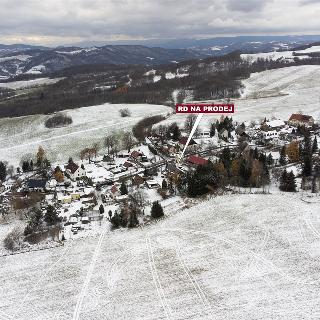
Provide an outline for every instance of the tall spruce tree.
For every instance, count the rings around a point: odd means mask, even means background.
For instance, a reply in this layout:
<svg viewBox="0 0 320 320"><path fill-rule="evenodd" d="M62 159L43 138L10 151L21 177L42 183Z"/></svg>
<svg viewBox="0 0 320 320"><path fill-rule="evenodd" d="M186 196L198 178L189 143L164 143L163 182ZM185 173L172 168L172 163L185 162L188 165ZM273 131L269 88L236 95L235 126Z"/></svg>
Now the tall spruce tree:
<svg viewBox="0 0 320 320"><path fill-rule="evenodd" d="M295 177L292 171L288 173L286 170L284 170L281 176L280 181L280 189L281 191L290 192L296 192L296 188Z"/></svg>
<svg viewBox="0 0 320 320"><path fill-rule="evenodd" d="M267 158L267 163L269 166L273 166L272 165L274 161L273 157L271 153L270 152Z"/></svg>
<svg viewBox="0 0 320 320"><path fill-rule="evenodd" d="M164 214L163 209L160 203L158 202L160 201L156 201L154 202L153 202L151 210L151 215L152 217L157 219L158 218L162 217Z"/></svg>
<svg viewBox="0 0 320 320"><path fill-rule="evenodd" d="M58 214L54 206L50 205L47 208L46 212L44 216L44 220L50 225L53 225L61 221L61 219Z"/></svg>
<svg viewBox="0 0 320 320"><path fill-rule="evenodd" d="M243 158L242 160L241 158L239 170L240 184L243 187L247 187L250 185L251 169L250 162Z"/></svg>
<svg viewBox="0 0 320 320"><path fill-rule="evenodd" d="M228 147L223 149L221 154L220 156L220 160L223 164L225 169L226 169L229 175L231 167L232 159L230 149Z"/></svg>
<svg viewBox="0 0 320 320"><path fill-rule="evenodd" d="M129 228L133 228L138 226L139 225L139 221L135 212L131 212L130 214L128 226Z"/></svg>
<svg viewBox="0 0 320 320"><path fill-rule="evenodd" d="M166 180L164 179L163 178L162 184L162 188L163 190L167 190L168 189L168 185Z"/></svg>
<svg viewBox="0 0 320 320"><path fill-rule="evenodd" d="M99 209L99 211L101 215L105 212L103 204L100 204Z"/></svg>
<svg viewBox="0 0 320 320"><path fill-rule="evenodd" d="M210 127L210 137L214 137L215 136L216 128L215 124L213 122Z"/></svg>
<svg viewBox="0 0 320 320"><path fill-rule="evenodd" d="M316 153L318 151L318 147L317 138L316 136L313 141L312 148L312 153Z"/></svg>
<svg viewBox="0 0 320 320"><path fill-rule="evenodd" d="M128 190L126 185L123 181L120 187L120 191L121 195L127 195L128 194Z"/></svg>
<svg viewBox="0 0 320 320"><path fill-rule="evenodd" d="M194 197L206 194L210 189L219 187L220 182L219 175L211 162L206 165L199 165L194 172L188 174L187 179L187 192L189 197Z"/></svg>
<svg viewBox="0 0 320 320"><path fill-rule="evenodd" d="M312 193L317 193L317 188L316 177L314 174L312 181Z"/></svg>
<svg viewBox="0 0 320 320"><path fill-rule="evenodd" d="M282 166L286 164L286 148L284 145L281 150L280 155L279 164Z"/></svg>
<svg viewBox="0 0 320 320"><path fill-rule="evenodd" d="M5 181L7 174L7 170L6 166L4 162L0 162L0 181Z"/></svg>
<svg viewBox="0 0 320 320"><path fill-rule="evenodd" d="M309 134L305 134L304 139L302 151L301 157L302 155L303 167L302 174L307 177L311 175L312 171L312 151L310 135Z"/></svg>
<svg viewBox="0 0 320 320"><path fill-rule="evenodd" d="M172 135L171 136L172 140L176 141L179 140L179 139L181 135L181 131L179 127L176 122L175 122L171 124L168 129L168 133Z"/></svg>

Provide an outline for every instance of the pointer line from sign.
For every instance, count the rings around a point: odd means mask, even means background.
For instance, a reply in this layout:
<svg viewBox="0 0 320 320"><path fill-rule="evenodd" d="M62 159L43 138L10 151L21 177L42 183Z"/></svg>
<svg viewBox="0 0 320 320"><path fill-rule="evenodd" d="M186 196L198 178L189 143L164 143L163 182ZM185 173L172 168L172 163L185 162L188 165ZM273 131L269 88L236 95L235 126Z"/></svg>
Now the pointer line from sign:
<svg viewBox="0 0 320 320"><path fill-rule="evenodd" d="M191 131L186 144L185 145L185 146L180 157L180 161L182 159L187 148L194 134L195 133L198 126L203 116L203 114L201 113L199 114L198 114L197 118Z"/></svg>

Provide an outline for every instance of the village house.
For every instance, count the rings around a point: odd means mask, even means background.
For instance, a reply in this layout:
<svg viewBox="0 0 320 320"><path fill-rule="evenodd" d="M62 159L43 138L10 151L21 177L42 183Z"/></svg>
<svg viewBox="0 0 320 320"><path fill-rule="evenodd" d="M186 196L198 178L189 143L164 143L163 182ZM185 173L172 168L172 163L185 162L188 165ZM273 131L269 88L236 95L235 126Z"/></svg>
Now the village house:
<svg viewBox="0 0 320 320"><path fill-rule="evenodd" d="M236 129L235 130L236 135L240 136L242 134L245 132L245 126L243 125L238 125Z"/></svg>
<svg viewBox="0 0 320 320"><path fill-rule="evenodd" d="M224 129L222 129L219 133L219 138L226 141L228 140L229 134L228 130Z"/></svg>
<svg viewBox="0 0 320 320"><path fill-rule="evenodd" d="M312 116L300 114L292 114L288 121L288 125L289 124L293 126L312 126L314 123L314 119Z"/></svg>
<svg viewBox="0 0 320 320"><path fill-rule="evenodd" d="M146 184L149 189L153 189L161 187L160 186L157 181L153 180L148 180L147 179Z"/></svg>
<svg viewBox="0 0 320 320"><path fill-rule="evenodd" d="M176 146L172 144L166 143L168 144L164 144L161 148L162 153L163 153L170 156L174 156L175 153L178 152L179 147Z"/></svg>
<svg viewBox="0 0 320 320"><path fill-rule="evenodd" d="M46 190L47 181L42 179L31 179L26 182L26 187L28 191L45 192Z"/></svg>
<svg viewBox="0 0 320 320"><path fill-rule="evenodd" d="M123 167L125 167L127 171L129 168L131 168L135 165L130 162L126 161L123 165Z"/></svg>
<svg viewBox="0 0 320 320"><path fill-rule="evenodd" d="M126 158L130 157L130 153L124 150L125 151L120 151L117 155L118 158Z"/></svg>
<svg viewBox="0 0 320 320"><path fill-rule="evenodd" d="M79 201L81 197L79 193L72 193L71 196L71 200L74 201Z"/></svg>
<svg viewBox="0 0 320 320"><path fill-rule="evenodd" d="M208 162L209 161L201 157L194 155L192 155L187 158L187 163L191 165L192 167L196 167L200 165L206 165Z"/></svg>
<svg viewBox="0 0 320 320"><path fill-rule="evenodd" d="M127 202L128 198L128 195L120 195L115 197L115 201L118 203L123 203Z"/></svg>
<svg viewBox="0 0 320 320"><path fill-rule="evenodd" d="M119 194L120 196L120 193L119 188L115 185L113 185L110 190L112 198L115 199Z"/></svg>
<svg viewBox="0 0 320 320"><path fill-rule="evenodd" d="M86 172L83 166L80 166L75 163L72 160L71 163L70 161L66 167L66 173L72 181L76 181L75 180L80 178L86 175Z"/></svg>
<svg viewBox="0 0 320 320"><path fill-rule="evenodd" d="M200 129L197 134L197 137L200 138L210 138L210 130L208 129Z"/></svg>
<svg viewBox="0 0 320 320"><path fill-rule="evenodd" d="M243 140L241 141L250 141L251 139L251 137L244 131L237 137Z"/></svg>
<svg viewBox="0 0 320 320"><path fill-rule="evenodd" d="M181 149L183 149L187 143L188 137L181 137L179 140L179 145ZM192 146L197 145L196 141L193 139L191 139L189 144L188 147Z"/></svg>
<svg viewBox="0 0 320 320"><path fill-rule="evenodd" d="M139 161L141 158L143 154L140 152L135 150L131 152L130 157L131 158L134 160Z"/></svg>
<svg viewBox="0 0 320 320"><path fill-rule="evenodd" d="M274 130L270 131L263 131L262 134L264 141L267 141L273 139L278 139L279 137L279 132Z"/></svg>
<svg viewBox="0 0 320 320"><path fill-rule="evenodd" d="M55 179L51 179L47 182L46 187L47 189L51 189L51 190L56 188L57 184L57 181Z"/></svg>
<svg viewBox="0 0 320 320"><path fill-rule="evenodd" d="M86 212L86 215L85 215L89 221L98 221L103 219L103 215L101 215L99 210L88 210L90 211Z"/></svg>
<svg viewBox="0 0 320 320"><path fill-rule="evenodd" d="M281 120L277 119L273 120L264 122L261 126L261 130L267 131L270 130L279 130L285 127L285 122Z"/></svg>
<svg viewBox="0 0 320 320"><path fill-rule="evenodd" d="M137 174L137 176L136 174L132 180L132 185L135 186L139 186L144 184L145 180L142 176Z"/></svg>
<svg viewBox="0 0 320 320"><path fill-rule="evenodd" d="M67 194L68 195L66 195L59 193L57 195L57 199L59 203L68 204L69 204L73 201L72 200L71 196Z"/></svg>

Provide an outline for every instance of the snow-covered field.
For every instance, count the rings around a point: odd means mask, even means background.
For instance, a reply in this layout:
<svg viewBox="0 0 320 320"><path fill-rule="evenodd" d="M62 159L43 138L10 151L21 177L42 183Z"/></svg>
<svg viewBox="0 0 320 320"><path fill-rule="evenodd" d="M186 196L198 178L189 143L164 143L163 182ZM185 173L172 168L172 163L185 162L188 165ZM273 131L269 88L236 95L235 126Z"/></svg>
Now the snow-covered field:
<svg viewBox="0 0 320 320"><path fill-rule="evenodd" d="M279 52L277 51L265 53L246 54L242 54L241 57L244 58L255 61L259 58L275 60L281 59L290 60L294 61L294 58L303 59L307 59L309 58L307 54L312 53L320 52L320 46L313 46L311 47L303 50L291 51L285 51ZM298 56L294 56L293 52L294 53L301 54Z"/></svg>
<svg viewBox="0 0 320 320"><path fill-rule="evenodd" d="M245 88L241 98L232 101L235 105L235 113L232 117L238 121L256 121L261 119L273 117L288 120L291 114L300 112L314 116L316 120L320 120L320 66L314 65L307 65L303 66L295 66L261 72L252 74L250 78L243 81ZM187 116L182 114L176 114L164 122L167 123L176 122L182 126ZM220 117L220 115L216 115L205 114L200 124L206 124Z"/></svg>
<svg viewBox="0 0 320 320"><path fill-rule="evenodd" d="M143 118L150 115L167 114L171 109L161 105L122 105L105 104L101 105L69 110L64 112L73 118L73 123L69 126L51 129L46 128L44 124L46 119L51 116L45 115L35 115L17 118L7 119L9 118L0 119L0 159L8 161L14 165L19 165L22 156L30 153L35 154L40 145L46 150L48 157L51 161L65 161L71 156L78 158L81 150L86 147L92 147L94 143L102 143L103 138L110 132L122 130L130 130L134 124ZM120 118L119 110L124 107L128 108L132 113L132 117Z"/></svg>
<svg viewBox="0 0 320 320"><path fill-rule="evenodd" d="M64 78L40 78L36 79L23 81L17 81L5 83L0 83L0 87L5 88L17 90L15 89L21 89L34 87L42 85L46 85L53 84L59 82L59 81Z"/></svg>
<svg viewBox="0 0 320 320"><path fill-rule="evenodd" d="M218 197L176 214L144 229L109 231L108 225L101 227L101 235L66 242L64 247L0 258L0 318L16 320L79 319L182 319L246 319L320 319L319 297L320 277L320 230L319 203L304 203L298 196L275 194L271 195L239 195Z"/></svg>

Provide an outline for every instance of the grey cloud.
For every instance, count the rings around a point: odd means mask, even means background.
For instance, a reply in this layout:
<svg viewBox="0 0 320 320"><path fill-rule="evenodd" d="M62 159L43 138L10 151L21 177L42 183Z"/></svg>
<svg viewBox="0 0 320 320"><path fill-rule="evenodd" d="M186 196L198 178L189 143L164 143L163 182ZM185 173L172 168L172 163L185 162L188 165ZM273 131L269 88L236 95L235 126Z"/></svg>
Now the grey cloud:
<svg viewBox="0 0 320 320"><path fill-rule="evenodd" d="M257 11L261 11L270 0L246 0L242 1L236 0L227 0L227 8L232 11L236 10L237 11L250 12Z"/></svg>
<svg viewBox="0 0 320 320"><path fill-rule="evenodd" d="M239 34L262 33L311 32L315 30L320 30L320 24L313 10L308 6L302 5L300 0L191 0L187 1L182 0L58 0L0 0L0 42L27 41L40 42L69 43L70 39L87 40L107 40L113 38L166 38L191 37Z"/></svg>
<svg viewBox="0 0 320 320"><path fill-rule="evenodd" d="M316 4L320 4L320 0L303 0L305 1L301 1L302 6L303 5Z"/></svg>

